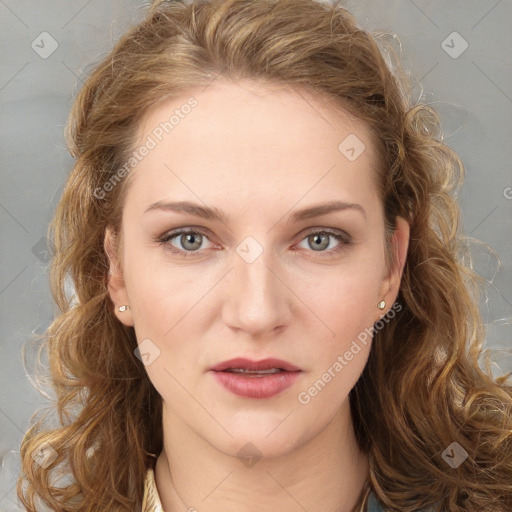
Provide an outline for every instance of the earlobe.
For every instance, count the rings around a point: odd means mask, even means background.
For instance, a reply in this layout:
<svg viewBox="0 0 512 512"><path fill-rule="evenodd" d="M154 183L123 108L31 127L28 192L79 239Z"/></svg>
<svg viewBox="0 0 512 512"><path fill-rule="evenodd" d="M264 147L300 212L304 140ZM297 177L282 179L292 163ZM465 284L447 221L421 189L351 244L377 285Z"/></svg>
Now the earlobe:
<svg viewBox="0 0 512 512"><path fill-rule="evenodd" d="M105 232L104 243L104 249L109 262L109 269L107 278L108 282L107 286L110 297L114 305L114 313L121 323L127 326L134 326L131 310L128 306L129 302L123 273L118 256L119 244L115 233L111 227L107 227Z"/></svg>

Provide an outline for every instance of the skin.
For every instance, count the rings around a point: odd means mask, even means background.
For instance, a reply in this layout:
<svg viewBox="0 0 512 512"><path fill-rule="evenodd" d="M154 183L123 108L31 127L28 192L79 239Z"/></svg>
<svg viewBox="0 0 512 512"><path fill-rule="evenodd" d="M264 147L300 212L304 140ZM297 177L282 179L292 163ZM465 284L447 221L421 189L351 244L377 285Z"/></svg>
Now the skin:
<svg viewBox="0 0 512 512"><path fill-rule="evenodd" d="M119 322L134 327L139 344L147 338L161 352L146 368L150 380L163 398L164 447L155 468L156 485L165 510L236 511L352 511L369 475L368 457L356 447L348 396L365 367L371 346L371 340L307 405L298 401L298 393L309 389L365 329L370 329L392 306L397 297L409 239L409 224L400 217L392 240L399 262L389 270L384 261L384 211L376 187L376 158L369 132L363 124L306 92L245 81L231 82L218 79L204 90L192 91L199 104L132 170L124 206L119 251L115 252L110 228L106 230L105 244L111 263L109 290ZM271 399L252 399L236 396L217 383L208 368L238 355L257 360L275 356L299 367L303 371L294 385ZM189 201L223 210L229 218L224 222L163 210L144 211L157 201ZM298 209L339 199L364 206L366 217L354 208L288 224L288 216ZM140 141L184 103L190 94L162 103L148 112L140 128ZM356 134L367 148L352 162L337 147L350 134ZM307 229L344 231L354 239L348 246L332 237L321 239L319 250ZM186 235L159 244L155 239L171 230L193 226L205 235L187 243ZM250 235L264 251L250 264L237 253L237 247ZM237 453L246 445L262 458L249 467ZM187 258L171 252L169 247L194 254ZM129 311L118 312L119 305L130 304ZM387 302L384 311L376 306L383 299Z"/></svg>

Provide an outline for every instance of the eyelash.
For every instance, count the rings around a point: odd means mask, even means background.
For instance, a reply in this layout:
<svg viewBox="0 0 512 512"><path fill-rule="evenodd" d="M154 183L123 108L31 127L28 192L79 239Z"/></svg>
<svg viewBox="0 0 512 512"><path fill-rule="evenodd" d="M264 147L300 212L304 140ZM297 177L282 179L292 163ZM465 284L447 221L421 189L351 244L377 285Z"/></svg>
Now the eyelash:
<svg viewBox="0 0 512 512"><path fill-rule="evenodd" d="M174 254L178 254L184 257L193 257L197 254L201 254L201 250L191 251L183 251L167 243L178 236L184 234L199 234L207 238L209 237L205 232L199 229L187 228L165 233L156 239L156 241L163 246L166 245L166 249ZM308 231L300 241L301 242L308 237L315 234L327 234L342 243L337 247L328 251L315 251L311 250L310 252L316 252L323 255L320 257L332 257L344 249L354 241L349 234L342 231L339 232L328 229L323 229L313 228L309 231Z"/></svg>

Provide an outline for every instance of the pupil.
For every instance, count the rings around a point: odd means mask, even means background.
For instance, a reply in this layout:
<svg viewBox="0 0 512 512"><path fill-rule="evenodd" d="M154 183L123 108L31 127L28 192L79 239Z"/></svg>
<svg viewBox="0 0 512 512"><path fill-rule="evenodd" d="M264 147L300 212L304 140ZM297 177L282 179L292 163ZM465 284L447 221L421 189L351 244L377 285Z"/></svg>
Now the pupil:
<svg viewBox="0 0 512 512"><path fill-rule="evenodd" d="M185 244L188 243L194 244L194 242L197 242L195 234L189 233L190 234L186 234L185 237L186 241ZM192 249L197 249L198 247L196 243L196 247L192 247ZM199 241L199 238L198 239ZM199 244L200 246L200 243ZM185 246L186 248L186 245Z"/></svg>
<svg viewBox="0 0 512 512"><path fill-rule="evenodd" d="M320 247L322 244L322 238L327 239L328 241L328 237L325 236L327 235L319 234L314 234L316 235L312 235L312 236L314 240L314 244L316 247Z"/></svg>

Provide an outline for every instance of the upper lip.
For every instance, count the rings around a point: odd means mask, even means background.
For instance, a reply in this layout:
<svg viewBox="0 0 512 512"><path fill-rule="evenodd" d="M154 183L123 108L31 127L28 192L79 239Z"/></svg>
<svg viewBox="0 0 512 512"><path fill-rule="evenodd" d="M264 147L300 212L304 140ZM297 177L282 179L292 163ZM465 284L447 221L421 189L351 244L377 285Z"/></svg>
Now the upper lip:
<svg viewBox="0 0 512 512"><path fill-rule="evenodd" d="M223 371L229 369L243 369L252 371L265 370L276 368L282 369L286 371L299 371L301 369L283 360L275 358L268 358L258 361L251 360L246 358L241 358L239 357L222 362L212 367L211 370L216 371Z"/></svg>

